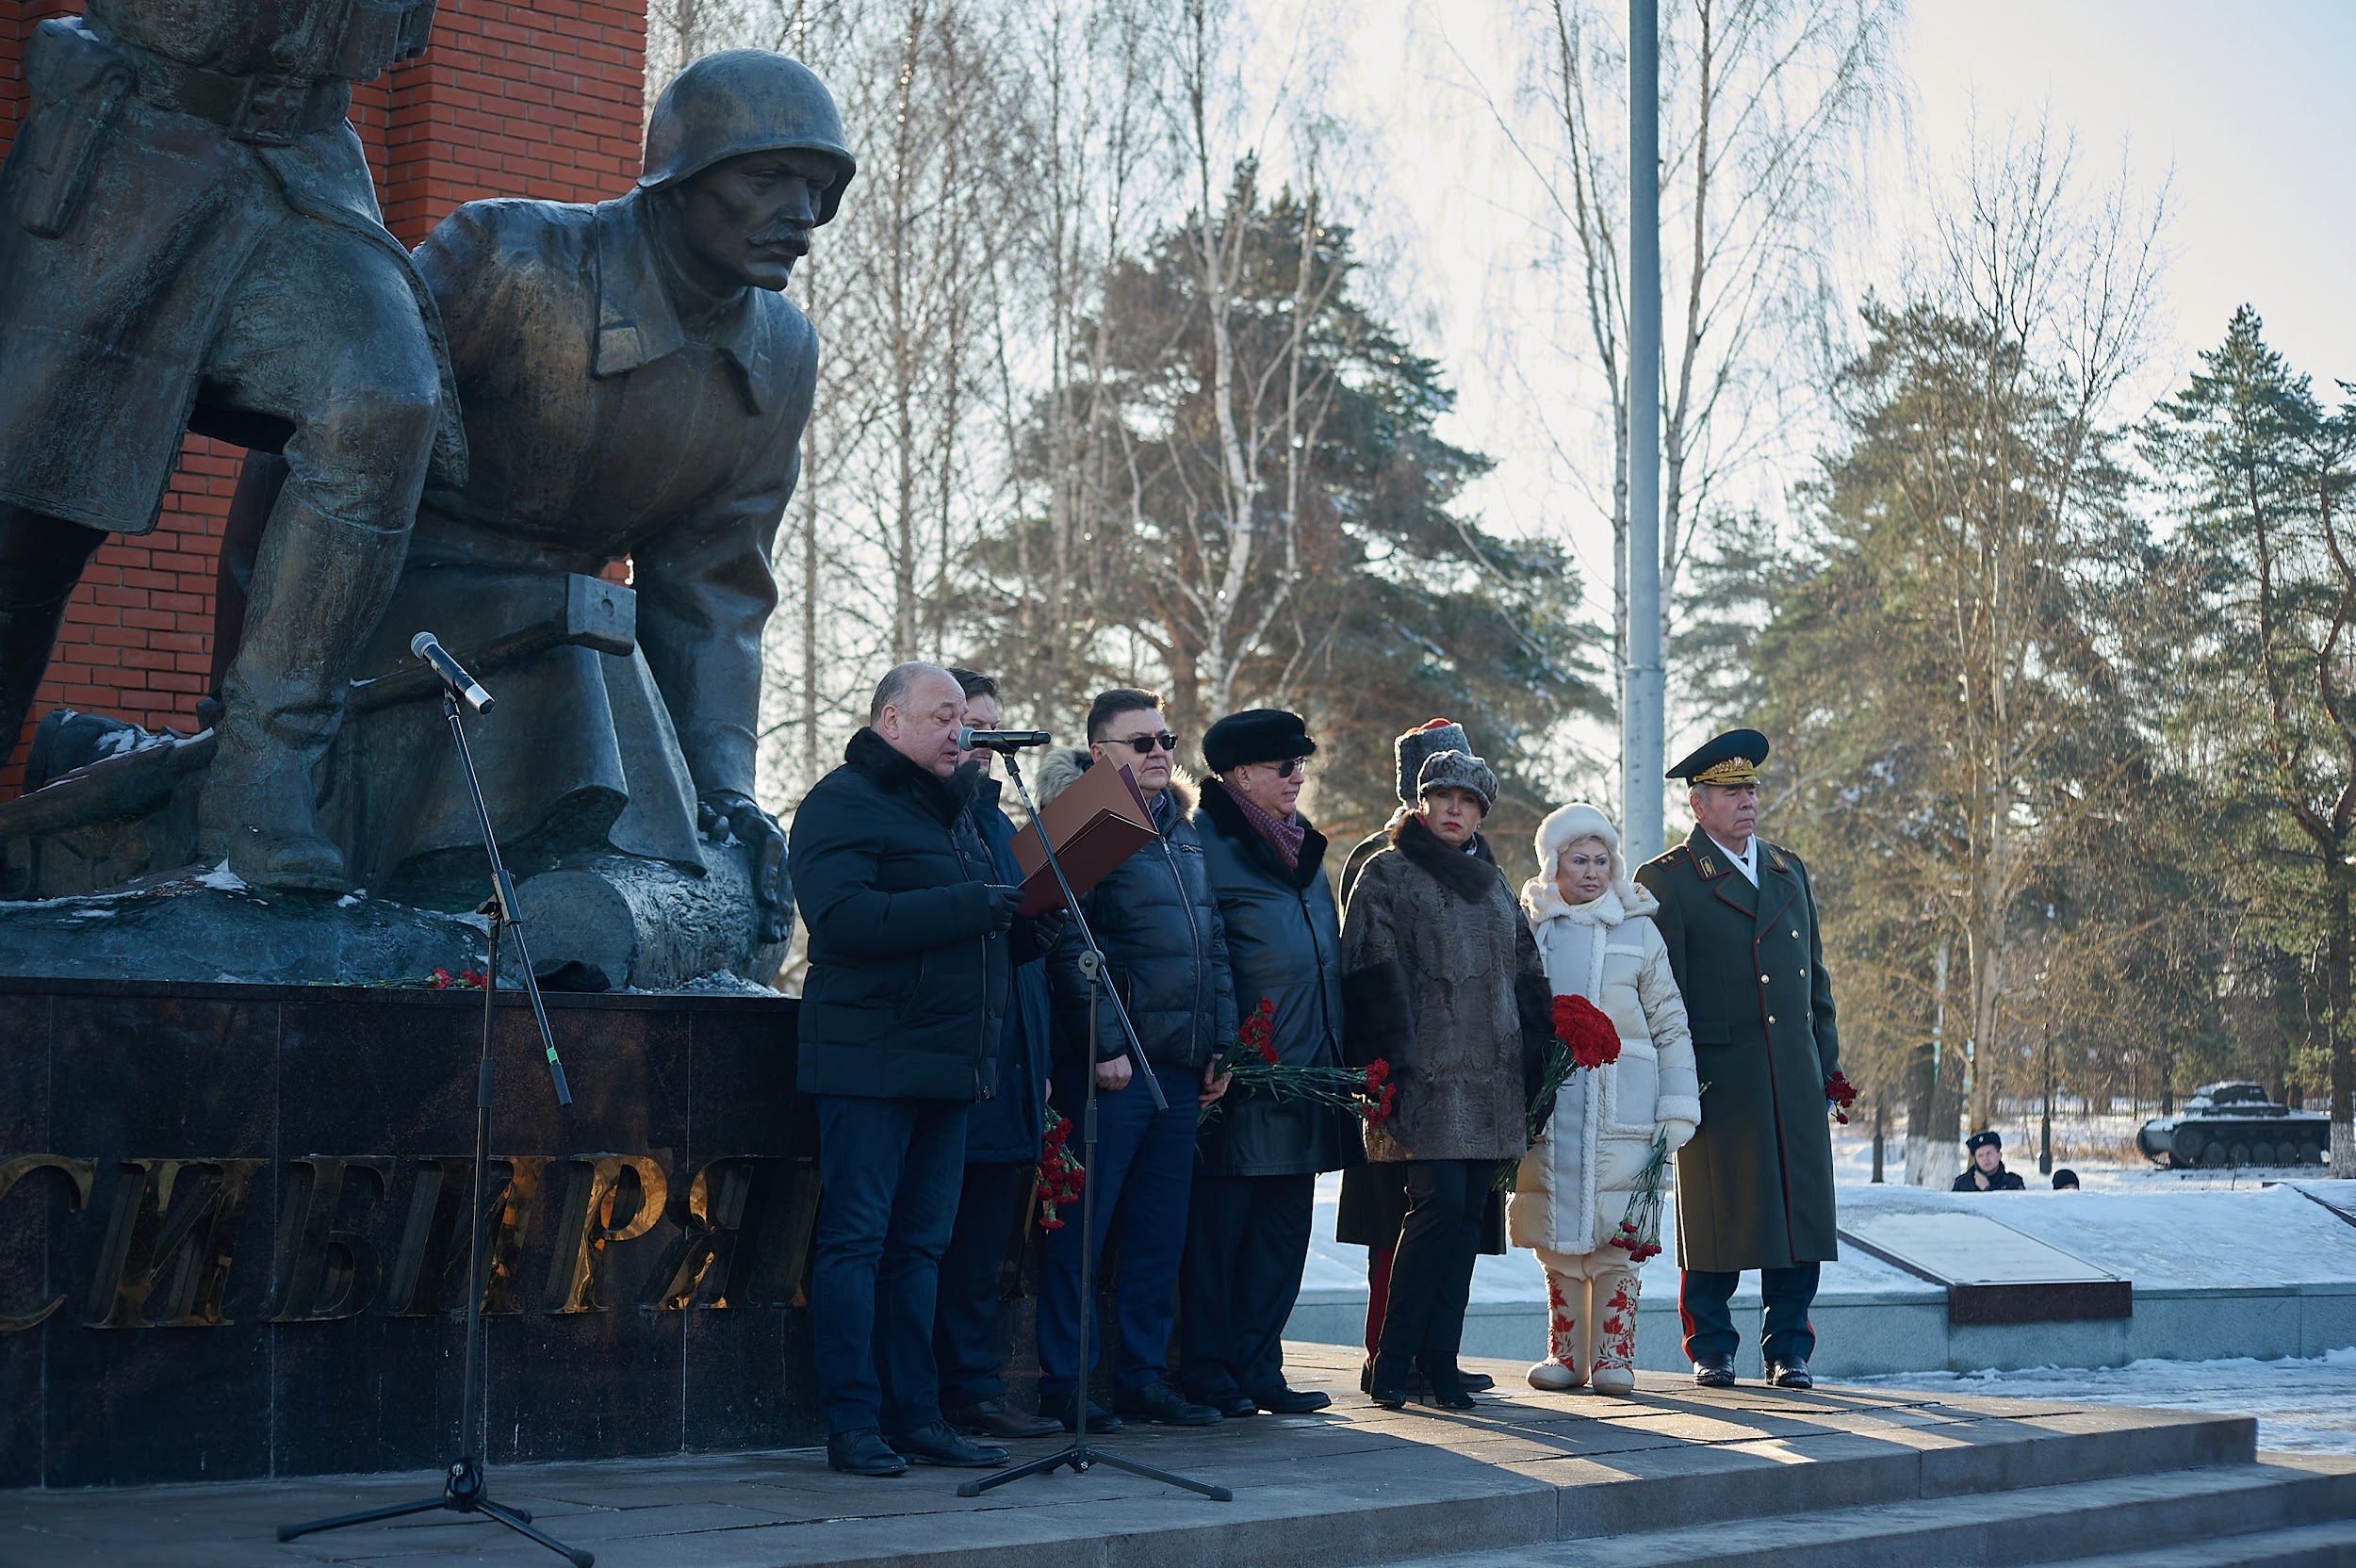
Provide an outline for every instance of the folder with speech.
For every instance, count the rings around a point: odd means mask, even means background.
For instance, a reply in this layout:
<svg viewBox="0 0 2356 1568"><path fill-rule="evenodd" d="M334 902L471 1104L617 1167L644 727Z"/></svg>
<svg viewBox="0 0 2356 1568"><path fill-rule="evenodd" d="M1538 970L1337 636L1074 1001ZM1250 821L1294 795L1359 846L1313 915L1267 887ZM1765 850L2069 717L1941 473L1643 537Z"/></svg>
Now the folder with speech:
<svg viewBox="0 0 2356 1568"><path fill-rule="evenodd" d="M1108 767L1099 763L1084 772L1076 782L1039 808L1038 821L1020 829L1010 846L1023 875L1022 915L1034 916L1063 907L1064 899L1039 837L1044 827L1075 895L1084 894L1134 853L1157 837L1147 803L1129 766Z"/></svg>

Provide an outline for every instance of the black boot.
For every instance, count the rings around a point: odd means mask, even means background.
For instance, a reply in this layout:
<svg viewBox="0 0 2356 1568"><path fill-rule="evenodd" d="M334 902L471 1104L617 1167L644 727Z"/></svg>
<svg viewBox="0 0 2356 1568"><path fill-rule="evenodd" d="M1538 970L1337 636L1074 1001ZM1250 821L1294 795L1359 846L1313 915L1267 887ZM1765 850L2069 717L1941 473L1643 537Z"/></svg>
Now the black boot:
<svg viewBox="0 0 2356 1568"><path fill-rule="evenodd" d="M87 561L107 535L79 525L0 506L0 766L9 760L34 703L66 611Z"/></svg>
<svg viewBox="0 0 2356 1568"><path fill-rule="evenodd" d="M351 881L342 853L319 829L316 770L342 723L352 661L373 630L405 558L407 535L337 521L306 505L291 486L273 510L261 544L239 653L223 684L224 710L198 810L200 849L225 858L233 874L257 887L332 892L349 891Z"/></svg>

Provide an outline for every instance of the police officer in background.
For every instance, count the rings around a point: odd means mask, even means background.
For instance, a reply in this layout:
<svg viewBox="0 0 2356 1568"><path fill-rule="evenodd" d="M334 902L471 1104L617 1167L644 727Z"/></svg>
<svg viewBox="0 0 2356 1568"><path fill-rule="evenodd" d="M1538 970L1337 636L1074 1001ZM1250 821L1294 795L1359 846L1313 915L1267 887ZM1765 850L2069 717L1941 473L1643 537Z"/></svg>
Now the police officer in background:
<svg viewBox="0 0 2356 1568"><path fill-rule="evenodd" d="M1970 1135L1965 1146L1972 1161L1971 1167L1953 1181L1951 1190L1956 1192L2017 1191L2026 1190L2022 1177L2005 1168L2002 1160L2002 1136L1991 1130L1983 1130ZM2069 1172L2056 1172L2055 1186L2060 1187L2060 1176ZM2071 1185L2077 1182L2072 1174Z"/></svg>
<svg viewBox="0 0 2356 1568"><path fill-rule="evenodd" d="M1840 1065L1834 1007L1808 875L1796 855L1756 837L1759 767L1769 752L1767 738L1742 728L1717 737L1668 770L1667 777L1686 779L1695 826L1688 840L1641 868L1636 880L1661 902L1656 920L1685 1003L1702 1087L1700 1130L1677 1156L1677 1232L1686 1351L1701 1386L1731 1386L1738 1338L1728 1305L1742 1270L1760 1270L1764 1315L1761 1349L1770 1384L1808 1389L1814 1333L1808 1319L1823 1264L1838 1256L1826 1091Z"/></svg>

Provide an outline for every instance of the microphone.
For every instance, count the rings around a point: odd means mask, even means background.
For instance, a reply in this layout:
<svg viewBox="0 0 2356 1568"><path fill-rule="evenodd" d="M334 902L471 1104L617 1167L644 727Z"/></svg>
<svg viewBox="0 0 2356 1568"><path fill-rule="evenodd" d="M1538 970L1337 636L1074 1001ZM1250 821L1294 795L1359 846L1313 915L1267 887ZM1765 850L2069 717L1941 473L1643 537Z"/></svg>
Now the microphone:
<svg viewBox="0 0 2356 1568"><path fill-rule="evenodd" d="M989 749L999 752L1007 752L1020 748L1043 746L1052 743L1052 733L1041 730L976 729L967 726L957 730L957 745L963 750Z"/></svg>
<svg viewBox="0 0 2356 1568"><path fill-rule="evenodd" d="M413 654L428 662L450 689L461 697L478 713L486 713L492 709L495 699L438 642L431 631L419 631L413 639L411 645Z"/></svg>

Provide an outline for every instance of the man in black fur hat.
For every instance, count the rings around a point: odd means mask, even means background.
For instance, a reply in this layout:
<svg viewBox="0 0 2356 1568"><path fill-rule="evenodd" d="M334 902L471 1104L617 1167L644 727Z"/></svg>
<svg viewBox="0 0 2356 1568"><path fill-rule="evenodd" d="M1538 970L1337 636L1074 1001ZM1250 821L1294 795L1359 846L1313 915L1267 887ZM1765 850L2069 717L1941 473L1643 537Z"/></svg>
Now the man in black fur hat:
<svg viewBox="0 0 2356 1568"><path fill-rule="evenodd" d="M1236 1418L1256 1413L1302 1413L1330 1404L1328 1395L1286 1386L1281 1339L1297 1297L1310 1242L1317 1174L1359 1163L1363 1153L1354 1116L1307 1100L1229 1094L1221 1114L1200 1128L1181 1280L1182 1388L1188 1398ZM1342 1065L1338 911L1322 868L1328 842L1297 808L1316 744L1297 713L1254 709L1221 718L1203 734L1203 754L1209 770L1193 820L1222 923L1238 1009L1247 1013L1265 1000L1269 1010L1268 1047L1284 1065L1333 1069Z"/></svg>

